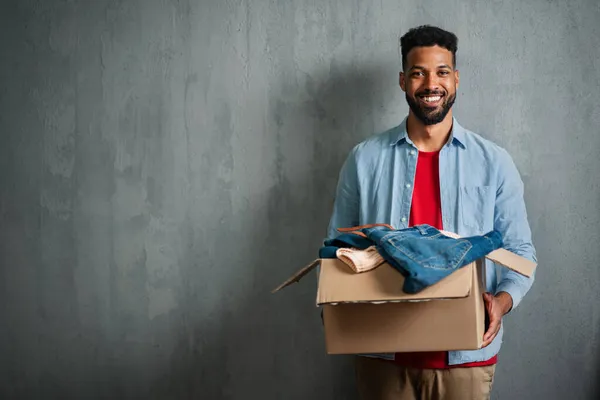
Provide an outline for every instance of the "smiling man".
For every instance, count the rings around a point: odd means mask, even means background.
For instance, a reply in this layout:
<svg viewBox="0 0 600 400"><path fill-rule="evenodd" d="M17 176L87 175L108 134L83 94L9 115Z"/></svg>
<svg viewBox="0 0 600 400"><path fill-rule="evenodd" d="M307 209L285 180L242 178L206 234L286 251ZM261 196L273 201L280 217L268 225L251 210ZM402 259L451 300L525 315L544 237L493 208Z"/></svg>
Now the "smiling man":
<svg viewBox="0 0 600 400"><path fill-rule="evenodd" d="M421 224L426 224L465 236L484 234L494 229L501 233L505 249L537 262L523 197L523 182L511 157L503 148L460 126L452 113L459 81L459 73L456 67L457 37L453 34L437 27L423 26L408 31L401 39L403 70L398 81L409 105L409 114L399 126L368 139L354 147L341 170L328 237L336 237L338 228L385 222L399 229ZM489 324L483 338L483 348L479 350L361 355L356 358L357 386L363 399L425 399L470 400L489 399L503 334L502 318L519 304L532 285L534 278L527 278L489 262L486 266L486 292L484 298Z"/></svg>

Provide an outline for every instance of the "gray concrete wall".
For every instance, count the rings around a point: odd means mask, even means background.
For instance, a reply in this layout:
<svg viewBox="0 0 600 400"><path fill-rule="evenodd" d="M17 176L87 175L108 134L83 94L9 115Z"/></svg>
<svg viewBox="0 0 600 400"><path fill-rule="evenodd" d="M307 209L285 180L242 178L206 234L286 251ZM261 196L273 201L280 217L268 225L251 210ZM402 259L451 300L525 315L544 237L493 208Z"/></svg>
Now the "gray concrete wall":
<svg viewBox="0 0 600 400"><path fill-rule="evenodd" d="M591 399L599 397L600 347L599 145L600 9L596 0L504 2L498 1L225 1L127 0L115 1L3 0L0 9L0 396L4 399L355 399L353 370L348 357L325 356L312 279L274 297L268 291L314 255L326 228L339 167L351 146L363 138L397 124L408 110L397 82L399 66L398 37L409 28L422 23L440 24L460 37L458 60L462 80L455 111L462 124L509 149L526 183L526 199L540 263L536 284L516 313L506 320L507 331L496 379L494 399Z"/></svg>

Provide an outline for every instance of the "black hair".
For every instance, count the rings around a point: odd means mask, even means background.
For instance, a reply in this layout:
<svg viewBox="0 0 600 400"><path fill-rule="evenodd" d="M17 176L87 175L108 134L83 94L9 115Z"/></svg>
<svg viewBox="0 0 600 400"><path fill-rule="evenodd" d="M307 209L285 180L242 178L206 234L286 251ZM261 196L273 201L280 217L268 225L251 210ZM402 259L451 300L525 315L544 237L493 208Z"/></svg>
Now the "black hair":
<svg viewBox="0 0 600 400"><path fill-rule="evenodd" d="M437 27L428 25L423 25L418 27L410 29L400 40L402 59L402 68L404 69L407 58L407 54L415 47L429 47L437 45L450 51L453 57L453 67L456 67L456 56L458 41L457 36L454 34Z"/></svg>

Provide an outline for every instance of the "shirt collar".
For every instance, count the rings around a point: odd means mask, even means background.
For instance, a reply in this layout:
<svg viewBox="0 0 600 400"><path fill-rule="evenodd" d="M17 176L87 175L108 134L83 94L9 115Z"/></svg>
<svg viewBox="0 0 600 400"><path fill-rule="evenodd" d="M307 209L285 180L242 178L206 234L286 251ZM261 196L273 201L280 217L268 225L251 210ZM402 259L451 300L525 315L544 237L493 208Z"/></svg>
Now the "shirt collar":
<svg viewBox="0 0 600 400"><path fill-rule="evenodd" d="M452 128L449 139L446 145L451 143L456 144L463 148L466 148L465 143L465 135L466 137L465 129L459 124L457 120L453 116L453 123ZM409 137L406 129L407 117L405 117L401 124L393 131L397 134L391 136L390 146L394 146L399 143L406 142L413 144Z"/></svg>

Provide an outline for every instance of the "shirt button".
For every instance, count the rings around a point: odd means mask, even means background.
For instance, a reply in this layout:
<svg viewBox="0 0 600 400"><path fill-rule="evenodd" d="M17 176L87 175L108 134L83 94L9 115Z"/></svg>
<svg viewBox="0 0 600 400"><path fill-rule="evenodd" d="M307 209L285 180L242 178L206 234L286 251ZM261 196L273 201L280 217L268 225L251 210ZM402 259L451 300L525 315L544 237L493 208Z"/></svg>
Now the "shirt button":
<svg viewBox="0 0 600 400"><path fill-rule="evenodd" d="M402 217L401 220L402 222L406 222L406 217Z"/></svg>
<svg viewBox="0 0 600 400"><path fill-rule="evenodd" d="M410 153L410 155L415 155L416 151L415 153L415 150L411 150Z"/></svg>
<svg viewBox="0 0 600 400"><path fill-rule="evenodd" d="M409 184L408 182L406 185L406 188L410 188L411 186L410 182Z"/></svg>

